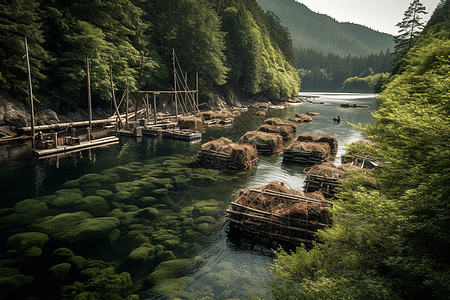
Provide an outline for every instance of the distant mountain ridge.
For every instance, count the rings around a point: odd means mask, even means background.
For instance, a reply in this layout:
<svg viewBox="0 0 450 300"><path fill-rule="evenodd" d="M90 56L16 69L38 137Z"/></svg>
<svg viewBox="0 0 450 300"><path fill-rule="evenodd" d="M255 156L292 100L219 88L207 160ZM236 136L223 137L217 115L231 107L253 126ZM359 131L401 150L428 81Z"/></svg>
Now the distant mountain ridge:
<svg viewBox="0 0 450 300"><path fill-rule="evenodd" d="M313 49L324 54L333 53L342 56L352 55L355 56L366 56L372 53L377 53L388 50L393 51L394 47L394 43L390 34L382 33L361 25L350 23L341 23L326 15L313 12L308 7L301 3L294 0L256 0L265 12L268 10L274 13L281 19L282 25L287 27L292 35L294 48L304 48Z"/></svg>

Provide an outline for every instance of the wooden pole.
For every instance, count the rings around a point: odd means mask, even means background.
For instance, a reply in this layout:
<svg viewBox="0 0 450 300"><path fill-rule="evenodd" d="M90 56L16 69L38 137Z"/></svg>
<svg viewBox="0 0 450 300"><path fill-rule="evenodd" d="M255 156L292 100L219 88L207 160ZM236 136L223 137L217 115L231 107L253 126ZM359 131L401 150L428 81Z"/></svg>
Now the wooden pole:
<svg viewBox="0 0 450 300"><path fill-rule="evenodd" d="M195 91L196 97L196 109L199 114L199 109L198 96L199 90L198 92L199 87L198 76L198 71L196 74L196 93Z"/></svg>
<svg viewBox="0 0 450 300"><path fill-rule="evenodd" d="M173 48L173 59L174 83L174 87L175 95L174 93L175 101L175 105L176 111L175 110L176 123L178 120L178 113L177 96L177 81L176 74L175 57L175 52Z"/></svg>
<svg viewBox="0 0 450 300"><path fill-rule="evenodd" d="M117 116L120 127L121 128L123 128L122 120L121 120L117 105L115 98L115 95L113 82L112 67L110 70L110 77L112 93L112 99Z"/></svg>
<svg viewBox="0 0 450 300"><path fill-rule="evenodd" d="M89 127L91 131L90 131L92 134L92 111L91 98L90 79L90 69L89 60L90 59L86 58L87 70L87 86L88 100L89 118Z"/></svg>
<svg viewBox="0 0 450 300"><path fill-rule="evenodd" d="M140 71L139 75L138 88L136 95L136 99L135 116L135 121L137 121L138 109L139 98L139 94L138 91L140 91L141 87L142 72L143 68L143 58L144 58L143 54L142 54L140 66Z"/></svg>
<svg viewBox="0 0 450 300"><path fill-rule="evenodd" d="M153 93L154 97L153 96L154 111L154 116L155 126L157 123L157 116L156 112L157 114L156 103L156 94L158 93Z"/></svg>
<svg viewBox="0 0 450 300"><path fill-rule="evenodd" d="M29 59L29 56L27 43L27 39L26 36L24 40L25 44L26 58L26 62L28 77L28 82L29 96L31 115L31 125L32 145L32 149L36 148L35 147L35 137L34 118L34 108L32 91L31 74Z"/></svg>
<svg viewBox="0 0 450 300"><path fill-rule="evenodd" d="M148 93L146 93L146 120L148 124L149 118L149 104Z"/></svg>
<svg viewBox="0 0 450 300"><path fill-rule="evenodd" d="M129 88L129 83L127 79L126 90L126 126L128 126L128 110L129 94L128 96Z"/></svg>

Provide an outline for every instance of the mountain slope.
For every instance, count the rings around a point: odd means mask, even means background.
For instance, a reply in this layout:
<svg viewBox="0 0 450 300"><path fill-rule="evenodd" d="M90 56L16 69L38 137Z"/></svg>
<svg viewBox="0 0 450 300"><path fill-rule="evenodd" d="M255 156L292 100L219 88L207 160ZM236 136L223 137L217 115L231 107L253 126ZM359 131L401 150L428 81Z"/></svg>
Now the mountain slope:
<svg viewBox="0 0 450 300"><path fill-rule="evenodd" d="M303 4L292 0L257 0L264 11L269 10L275 13L281 20L283 25L289 29L293 40L294 47L299 48L309 48L326 54L331 52L343 56L350 54L356 56L365 56L374 53L385 51L389 48L392 51L394 47L392 36L385 33L381 33L360 25L349 23L341 23L326 15L315 13Z"/></svg>

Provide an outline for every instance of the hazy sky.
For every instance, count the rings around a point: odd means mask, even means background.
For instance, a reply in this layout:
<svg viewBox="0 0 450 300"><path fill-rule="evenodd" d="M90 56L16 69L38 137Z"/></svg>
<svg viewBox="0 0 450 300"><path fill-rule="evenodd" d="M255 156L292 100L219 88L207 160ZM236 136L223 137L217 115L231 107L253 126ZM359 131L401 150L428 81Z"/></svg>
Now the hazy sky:
<svg viewBox="0 0 450 300"><path fill-rule="evenodd" d="M349 22L364 25L378 31L388 33L394 35L398 35L398 29L395 25L403 19L403 14L408 8L410 4L413 0L295 0L302 3L315 12L326 14L340 22ZM420 2L425 6L428 14L424 16L423 20L427 21L439 2L439 0L421 0Z"/></svg>

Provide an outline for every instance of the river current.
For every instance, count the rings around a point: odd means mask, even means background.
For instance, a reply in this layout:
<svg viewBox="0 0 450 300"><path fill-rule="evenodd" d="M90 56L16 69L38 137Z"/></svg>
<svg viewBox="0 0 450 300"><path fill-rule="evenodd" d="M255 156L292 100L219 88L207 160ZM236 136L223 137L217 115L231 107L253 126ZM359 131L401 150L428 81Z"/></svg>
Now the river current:
<svg viewBox="0 0 450 300"><path fill-rule="evenodd" d="M0 281L4 279L22 281L20 290L13 290L0 294L0 298L35 297L39 299L72 299L77 295L88 295L101 299L108 291L127 299L129 293L139 294L140 299L247 299L267 295L266 282L271 279L267 267L274 257L270 247L244 238L228 237L224 220L226 210L241 188L262 186L274 180L281 181L292 189L303 190L306 173L304 169L294 164L283 163L282 156L260 156L257 167L245 172L226 174L213 170L205 170L196 166L194 157L202 144L213 138L226 137L236 142L245 132L257 129L267 117L278 117L284 120L293 119L296 113L317 112L312 122L298 125L297 133L303 132L335 134L340 143L335 164L345 151L345 144L362 139L361 133L349 124L374 123L371 113L378 108L379 102L375 94L299 93L316 97L313 102L328 102L324 104L305 103L280 109L268 109L265 117L256 116L257 109L250 109L240 115L230 127L202 127L202 140L196 143L154 138L122 138L119 144L82 152L71 157L35 162L30 155L19 160L0 164ZM23 245L26 239L22 237L22 247L13 242L12 236L29 232L45 233L50 239L40 243L27 241L39 249L32 253ZM368 108L344 108L339 105L343 102L368 106ZM90 222L100 228L92 233L81 226ZM66 249L71 252L64 257L58 249ZM54 219L65 220L66 216L69 223L55 223ZM338 115L341 121L337 123L332 120ZM76 258L83 263L75 263Z"/></svg>

